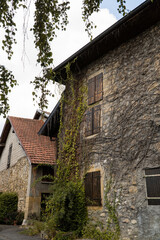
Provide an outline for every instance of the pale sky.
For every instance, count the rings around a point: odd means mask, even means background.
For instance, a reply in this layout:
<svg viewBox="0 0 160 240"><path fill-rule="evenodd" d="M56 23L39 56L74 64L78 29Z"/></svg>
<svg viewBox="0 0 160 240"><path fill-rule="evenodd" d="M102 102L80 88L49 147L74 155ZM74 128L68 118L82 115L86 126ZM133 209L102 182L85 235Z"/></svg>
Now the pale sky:
<svg viewBox="0 0 160 240"><path fill-rule="evenodd" d="M28 118L33 118L35 113L38 108L37 104L33 103L32 98L32 92L33 88L29 82L33 80L36 75L37 77L40 73L40 67L36 63L36 56L37 52L34 46L33 41L34 39L32 34L28 30L28 35L26 41L26 48L27 57L25 57L25 61L22 61L23 51L23 9L17 15L18 22L17 43L14 47L14 54L11 61L8 61L5 53L0 50L1 58L1 65L5 65L8 69L12 70L15 77L19 82L19 86L15 87L12 91L9 97L10 101L10 110L8 114L10 116L14 116ZM84 30L84 24L81 18L81 8L82 0L71 0L71 8L69 11L69 24L66 32L57 32L57 37L52 44L53 53L54 59L54 66L57 66L59 64L89 42L89 39L86 32ZM102 7L103 7L99 12L93 14L92 19L97 26L97 27L93 32L93 37L98 35L116 22L120 18L120 14L112 15L113 9L114 9L112 3L117 0L104 0ZM49 99L49 105L47 111L52 111L60 96L60 92L59 87L54 85L50 87L55 94L55 98ZM128 2L136 4L130 8L130 10L135 7L139 4L143 2L142 0L128 0ZM5 121L1 116L0 119L0 135L3 128ZM33 23L32 11L30 14L29 26L28 28L29 30ZM33 5L30 10L33 11ZM105 8L108 7L109 9Z"/></svg>

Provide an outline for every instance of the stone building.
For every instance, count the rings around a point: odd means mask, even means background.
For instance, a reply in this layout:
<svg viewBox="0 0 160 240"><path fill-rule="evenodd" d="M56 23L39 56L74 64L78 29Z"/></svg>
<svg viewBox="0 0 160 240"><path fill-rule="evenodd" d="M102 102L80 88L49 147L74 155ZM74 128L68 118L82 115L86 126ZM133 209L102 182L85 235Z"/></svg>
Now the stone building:
<svg viewBox="0 0 160 240"><path fill-rule="evenodd" d="M54 70L56 74L56 80L66 85L66 89L64 95L67 99L64 106L63 119L64 125L69 121L71 112L69 104L72 100L71 90L75 89L74 97L78 95L79 88L87 88L82 99L87 102L87 108L80 126L79 137L77 144L77 155L79 162L83 170L87 161L86 188L86 195L92 200L94 204L88 208L90 215L93 219L96 217L106 225L108 215L108 211L105 204L104 196L108 182L112 179L111 186L108 196L111 204L117 203L117 211L121 232L121 239L126 240L158 240L160 237L160 0L149 1L148 0L120 20L58 66ZM59 105L53 111L41 129L39 134L54 136L59 112ZM70 67L74 80L68 79L65 66L70 63Z"/></svg>
<svg viewBox="0 0 160 240"><path fill-rule="evenodd" d="M25 212L25 219L26 219L35 215L39 217L41 209L42 201L50 192L51 178L42 177L51 174L53 177L54 173L54 167L56 159L56 143L53 138L51 142L49 137L42 136L38 136L38 132L41 127L45 122L41 120L38 120L40 116L37 112L34 119L29 119L14 117L8 117L4 126L0 140L0 192L16 192L18 195L18 210ZM38 181L36 180L41 179Z"/></svg>

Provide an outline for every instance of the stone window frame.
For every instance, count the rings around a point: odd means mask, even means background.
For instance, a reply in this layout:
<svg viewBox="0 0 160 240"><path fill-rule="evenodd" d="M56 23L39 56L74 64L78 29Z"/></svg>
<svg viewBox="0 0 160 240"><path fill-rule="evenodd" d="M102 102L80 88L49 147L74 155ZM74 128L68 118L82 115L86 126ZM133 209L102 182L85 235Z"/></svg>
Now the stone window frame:
<svg viewBox="0 0 160 240"><path fill-rule="evenodd" d="M146 190L146 198L148 201L148 205L160 205L160 167L156 167L154 168L145 168L144 171L145 171L144 174Z"/></svg>
<svg viewBox="0 0 160 240"><path fill-rule="evenodd" d="M100 182L101 198L101 205L99 206L93 206L93 205L91 206L87 205L88 210L101 210L103 209L104 201L104 186L105 172L103 167L100 164L96 164L91 166L90 167L86 173L84 174L86 175L88 173L100 171Z"/></svg>

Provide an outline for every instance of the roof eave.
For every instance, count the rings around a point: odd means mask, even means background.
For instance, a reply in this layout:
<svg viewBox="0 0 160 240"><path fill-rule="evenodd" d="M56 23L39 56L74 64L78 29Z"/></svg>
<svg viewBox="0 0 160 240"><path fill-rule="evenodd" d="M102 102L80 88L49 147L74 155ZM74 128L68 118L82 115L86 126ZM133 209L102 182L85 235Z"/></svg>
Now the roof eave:
<svg viewBox="0 0 160 240"><path fill-rule="evenodd" d="M160 0L154 0L152 3L151 0L147 0L128 14L114 24L109 28L103 32L90 42L83 47L68 58L52 70L57 73L59 73L65 77L65 71L64 67L65 67L67 63L72 62L76 57L77 59L71 66L73 70L77 72L79 68L82 69L87 65L94 61L100 57L104 54L118 46L124 42L132 38L152 25L156 22L160 20ZM58 81L58 78L55 80Z"/></svg>
<svg viewBox="0 0 160 240"><path fill-rule="evenodd" d="M50 114L48 118L42 126L38 133L38 135L41 135L50 136L46 134L46 132L47 126L56 112L60 105L60 101L58 101L58 102Z"/></svg>
<svg viewBox="0 0 160 240"><path fill-rule="evenodd" d="M3 144L5 143L11 127L11 124L9 120L9 118L8 116L5 122L5 124L3 128L0 140L0 143Z"/></svg>

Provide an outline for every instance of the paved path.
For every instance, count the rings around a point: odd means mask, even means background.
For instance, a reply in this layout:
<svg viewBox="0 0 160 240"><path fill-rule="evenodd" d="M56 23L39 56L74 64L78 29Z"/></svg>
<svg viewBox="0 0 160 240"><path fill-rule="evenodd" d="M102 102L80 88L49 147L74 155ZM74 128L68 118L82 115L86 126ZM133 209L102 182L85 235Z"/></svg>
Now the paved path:
<svg viewBox="0 0 160 240"><path fill-rule="evenodd" d="M23 230L20 226L4 225L0 225L0 240L41 240L43 239L38 236L27 236L23 234L21 234L21 230L22 232Z"/></svg>

